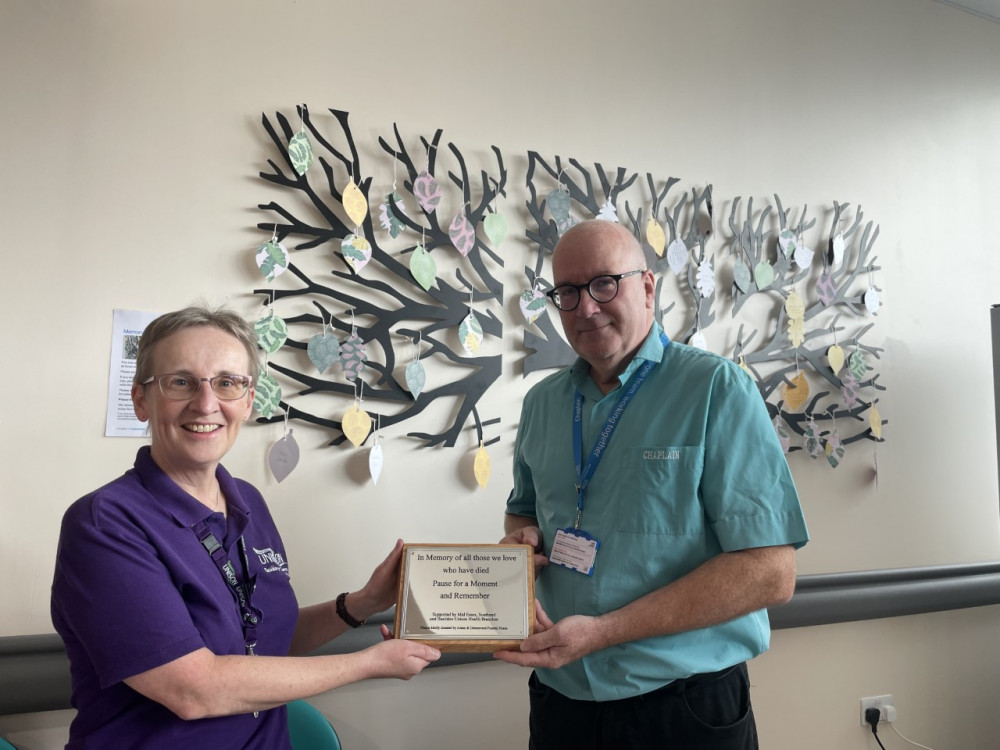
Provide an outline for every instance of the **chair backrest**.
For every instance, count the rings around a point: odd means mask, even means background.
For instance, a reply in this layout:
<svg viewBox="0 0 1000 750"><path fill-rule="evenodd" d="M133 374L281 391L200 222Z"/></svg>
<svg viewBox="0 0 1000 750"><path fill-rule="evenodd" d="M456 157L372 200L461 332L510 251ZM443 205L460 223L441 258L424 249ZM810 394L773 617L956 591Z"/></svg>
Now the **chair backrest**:
<svg viewBox="0 0 1000 750"><path fill-rule="evenodd" d="M0 737L0 750L18 750L15 746L6 740Z"/></svg>
<svg viewBox="0 0 1000 750"><path fill-rule="evenodd" d="M288 703L287 708L291 744L294 750L341 750L341 744L338 735L329 721L319 710L304 700L298 700Z"/></svg>

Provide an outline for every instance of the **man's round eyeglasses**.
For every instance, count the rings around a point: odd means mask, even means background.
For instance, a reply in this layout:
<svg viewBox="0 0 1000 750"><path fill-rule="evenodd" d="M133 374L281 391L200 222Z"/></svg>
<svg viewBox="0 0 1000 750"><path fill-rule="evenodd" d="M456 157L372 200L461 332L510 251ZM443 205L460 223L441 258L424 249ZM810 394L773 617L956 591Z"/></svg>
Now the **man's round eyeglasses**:
<svg viewBox="0 0 1000 750"><path fill-rule="evenodd" d="M156 380L161 393L165 398L173 400L184 400L192 398L197 394L201 387L201 382L208 382L215 396L221 400L234 400L239 399L246 395L251 385L251 377L240 375L220 375L210 378L200 378L185 372L150 376L140 384L147 385Z"/></svg>
<svg viewBox="0 0 1000 750"><path fill-rule="evenodd" d="M576 309L580 302L582 289L586 289L592 298L599 303L606 303L612 301L618 294L620 280L638 274L644 273L646 269L639 269L623 273L608 275L600 275L583 284L564 284L557 286L546 293L560 311L571 311Z"/></svg>

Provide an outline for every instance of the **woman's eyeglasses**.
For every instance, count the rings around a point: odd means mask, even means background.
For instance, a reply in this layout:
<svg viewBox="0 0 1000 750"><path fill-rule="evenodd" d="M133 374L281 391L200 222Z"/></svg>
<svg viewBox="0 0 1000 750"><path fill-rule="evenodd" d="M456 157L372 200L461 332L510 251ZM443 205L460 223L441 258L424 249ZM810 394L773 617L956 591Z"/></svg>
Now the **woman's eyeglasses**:
<svg viewBox="0 0 1000 750"><path fill-rule="evenodd" d="M246 395L251 385L251 377L240 375L220 375L210 378L199 378L193 375L185 373L176 373L151 376L140 384L147 385L156 380L161 393L165 398L173 400L184 400L194 397L200 389L202 382L208 382L214 394L221 400L236 400Z"/></svg>

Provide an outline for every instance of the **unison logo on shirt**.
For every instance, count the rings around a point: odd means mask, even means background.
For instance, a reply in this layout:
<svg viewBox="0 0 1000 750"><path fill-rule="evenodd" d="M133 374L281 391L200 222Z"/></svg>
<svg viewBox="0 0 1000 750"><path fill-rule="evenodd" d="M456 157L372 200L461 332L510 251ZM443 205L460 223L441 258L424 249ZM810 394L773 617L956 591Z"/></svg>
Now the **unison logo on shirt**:
<svg viewBox="0 0 1000 750"><path fill-rule="evenodd" d="M264 567L264 572L270 573L275 572L281 572L288 576L288 567L287 563L281 554L270 548L260 549L254 547L253 550Z"/></svg>

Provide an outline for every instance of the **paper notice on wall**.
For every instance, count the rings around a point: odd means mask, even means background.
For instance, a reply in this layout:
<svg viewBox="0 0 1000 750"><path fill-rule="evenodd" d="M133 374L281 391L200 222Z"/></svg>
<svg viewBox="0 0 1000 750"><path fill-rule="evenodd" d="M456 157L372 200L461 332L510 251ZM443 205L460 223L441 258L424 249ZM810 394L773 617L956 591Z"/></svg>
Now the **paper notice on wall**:
<svg viewBox="0 0 1000 750"><path fill-rule="evenodd" d="M134 413L131 397L131 388L134 378L139 338L146 327L158 314L153 312L121 310L115 309L113 316L112 342L108 389L106 427L105 436L123 436L142 437L146 435L147 424L137 419Z"/></svg>

